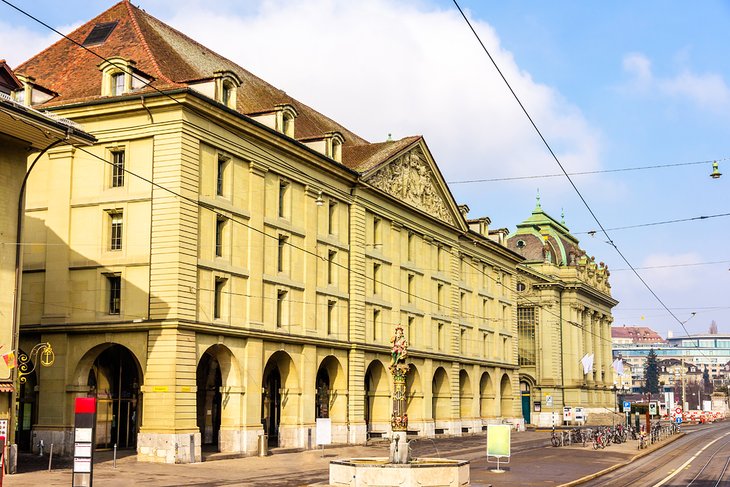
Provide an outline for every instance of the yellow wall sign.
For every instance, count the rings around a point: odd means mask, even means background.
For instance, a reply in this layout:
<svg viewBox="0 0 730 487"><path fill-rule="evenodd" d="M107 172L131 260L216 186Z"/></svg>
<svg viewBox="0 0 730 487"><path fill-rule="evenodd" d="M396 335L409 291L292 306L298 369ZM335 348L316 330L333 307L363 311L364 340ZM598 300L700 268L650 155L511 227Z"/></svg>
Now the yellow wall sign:
<svg viewBox="0 0 730 487"><path fill-rule="evenodd" d="M168 392L169 389L168 386L153 386L152 390L154 391L152 392Z"/></svg>

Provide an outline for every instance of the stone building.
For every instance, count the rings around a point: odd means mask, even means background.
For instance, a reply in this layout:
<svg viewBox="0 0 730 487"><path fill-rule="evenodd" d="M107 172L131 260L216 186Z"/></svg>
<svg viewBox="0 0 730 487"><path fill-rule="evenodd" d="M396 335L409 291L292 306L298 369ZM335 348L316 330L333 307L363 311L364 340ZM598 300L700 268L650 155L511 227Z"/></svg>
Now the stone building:
<svg viewBox="0 0 730 487"><path fill-rule="evenodd" d="M9 355L8 361L0 360L0 436L5 436L6 441L14 441L8 425L14 423L12 404L12 395L15 391L20 398L34 394L32 385L18 384L18 369L12 365L17 364L17 319L19 303L17 299L21 276L19 271L20 259L18 239L22 229L19 225L22 208L24 182L28 163L55 146L69 146L73 144L90 145L95 139L69 120L54 118L15 101L10 96L13 92L20 93L23 87L21 80L17 77L4 60L0 60L0 195L0 297L0 355ZM24 420L30 420L31 409L20 408L18 422L22 425ZM22 445L30 445L30 434L16 438ZM24 362L29 367L33 367L33 362Z"/></svg>
<svg viewBox="0 0 730 487"><path fill-rule="evenodd" d="M260 435L267 434L272 447L307 447L315 443L315 419L330 417L334 443L363 443L368 436L386 434L390 427L390 337L395 326L402 325L410 342L407 409L411 432L423 436L481 431L487 421L519 420L516 309L513 294L519 255L491 238L487 223L471 227L453 198L422 136L372 143L123 0L68 35L80 45L61 40L18 67L28 91L53 94L42 106L82 124L99 139L90 150L56 149L31 177L27 207L21 345L27 347L40 340L52 342L57 364L38 373L37 415L32 422L33 434L67 453L71 447L72 401L77 396L98 398L97 447L136 448L139 460L173 463L200 461L203 450L252 454Z"/></svg>
<svg viewBox="0 0 730 487"><path fill-rule="evenodd" d="M618 302L610 296L609 271L603 263L597 264L579 246L579 241L571 234L563 221L559 222L543 211L539 199L530 217L520 224L507 240L507 246L527 259L519 268L516 285L520 378L523 417L525 421L540 425L552 425L556 417L560 423L564 406L585 408L589 413L603 413L614 408L614 372L612 367L611 336L611 310ZM593 365L588 373L584 373L582 360L586 355L593 356Z"/></svg>

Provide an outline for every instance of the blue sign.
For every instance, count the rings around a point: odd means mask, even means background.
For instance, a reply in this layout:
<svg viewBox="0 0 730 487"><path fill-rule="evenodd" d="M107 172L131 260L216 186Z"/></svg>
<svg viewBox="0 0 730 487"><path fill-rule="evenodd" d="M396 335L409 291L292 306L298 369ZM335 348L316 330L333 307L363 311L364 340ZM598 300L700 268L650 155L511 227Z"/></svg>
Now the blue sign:
<svg viewBox="0 0 730 487"><path fill-rule="evenodd" d="M682 422L682 418L681 416L677 416L675 420L675 421L677 424L681 424Z"/></svg>
<svg viewBox="0 0 730 487"><path fill-rule="evenodd" d="M629 411L630 411L631 407L631 405L630 401L624 401L623 404L623 408L624 412Z"/></svg>

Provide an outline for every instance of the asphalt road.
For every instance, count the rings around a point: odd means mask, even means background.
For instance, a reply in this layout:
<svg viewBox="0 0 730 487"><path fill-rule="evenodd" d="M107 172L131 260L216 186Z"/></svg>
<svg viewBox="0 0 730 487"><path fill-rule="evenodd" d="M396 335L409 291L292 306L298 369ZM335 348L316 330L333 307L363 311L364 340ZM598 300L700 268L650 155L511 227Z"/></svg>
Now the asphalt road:
<svg viewBox="0 0 730 487"><path fill-rule="evenodd" d="M730 422L717 423L686 428L684 436L663 448L636 460L630 464L582 485L588 486L633 487L713 487L730 486Z"/></svg>

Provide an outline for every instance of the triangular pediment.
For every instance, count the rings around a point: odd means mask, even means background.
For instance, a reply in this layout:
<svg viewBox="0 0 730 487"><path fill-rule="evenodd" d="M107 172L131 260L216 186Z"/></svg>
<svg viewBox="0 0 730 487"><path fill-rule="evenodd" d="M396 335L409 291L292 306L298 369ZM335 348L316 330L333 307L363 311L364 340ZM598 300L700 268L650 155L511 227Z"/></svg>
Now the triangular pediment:
<svg viewBox="0 0 730 487"><path fill-rule="evenodd" d="M399 200L428 214L450 225L462 228L465 226L464 220L428 150L423 143L417 143L365 174L363 179L369 184L377 188Z"/></svg>

